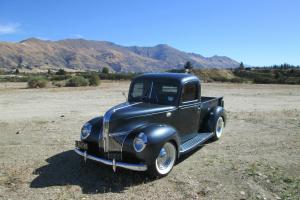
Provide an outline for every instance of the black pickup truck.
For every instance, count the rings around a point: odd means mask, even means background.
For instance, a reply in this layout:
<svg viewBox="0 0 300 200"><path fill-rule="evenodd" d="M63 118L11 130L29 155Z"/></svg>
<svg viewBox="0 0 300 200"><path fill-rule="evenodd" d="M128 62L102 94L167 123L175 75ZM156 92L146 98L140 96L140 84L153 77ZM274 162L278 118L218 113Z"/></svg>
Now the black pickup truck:
<svg viewBox="0 0 300 200"><path fill-rule="evenodd" d="M86 159L90 159L107 165L111 165L114 171L119 167L140 171L147 171L154 176L165 176L171 171L177 159L184 154L203 144L210 139L218 139L221 137L226 120L223 97L207 97L201 96L201 87L200 80L195 76L189 74L177 73L150 73L141 75L133 79L131 83L128 95L128 101L113 107L107 111L104 115L90 120L82 128L80 141L75 141L75 152Z"/></svg>

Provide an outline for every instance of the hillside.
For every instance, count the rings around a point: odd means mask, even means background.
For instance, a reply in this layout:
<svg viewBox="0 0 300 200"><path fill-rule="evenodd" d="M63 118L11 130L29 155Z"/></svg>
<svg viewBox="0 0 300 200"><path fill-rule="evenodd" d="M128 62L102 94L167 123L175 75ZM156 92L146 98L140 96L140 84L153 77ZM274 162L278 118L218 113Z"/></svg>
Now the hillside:
<svg viewBox="0 0 300 200"><path fill-rule="evenodd" d="M141 47L135 46L127 47L104 41L98 41L79 39L68 39L56 41L51 41L41 40L34 38L30 38L16 43L0 42L0 68L10 70L17 68L22 68L33 69L37 68L42 69L52 69L65 68L83 70L99 70L107 66L111 71L120 72L144 72L163 71L176 68L182 68L185 62L191 61L196 68L233 68L237 67L239 63L227 57L222 56L204 57L198 54L183 52L168 45L162 44L151 47Z"/></svg>

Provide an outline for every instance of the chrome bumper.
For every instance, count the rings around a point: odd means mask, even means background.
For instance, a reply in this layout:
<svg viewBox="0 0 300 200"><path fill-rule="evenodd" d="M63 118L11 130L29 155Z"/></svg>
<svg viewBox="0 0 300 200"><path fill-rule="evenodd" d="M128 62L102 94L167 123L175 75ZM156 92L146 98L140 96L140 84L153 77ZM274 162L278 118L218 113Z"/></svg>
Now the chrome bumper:
<svg viewBox="0 0 300 200"><path fill-rule="evenodd" d="M83 156L85 158L83 159L88 159L108 165L110 165L112 166L114 171L116 170L116 167L120 167L132 170L139 171L146 171L147 169L147 165L141 164L134 164L119 162L114 161L116 160L107 160L102 158L96 157L92 155L86 153L88 152L84 151L83 151L77 148L75 148L74 151L79 155Z"/></svg>

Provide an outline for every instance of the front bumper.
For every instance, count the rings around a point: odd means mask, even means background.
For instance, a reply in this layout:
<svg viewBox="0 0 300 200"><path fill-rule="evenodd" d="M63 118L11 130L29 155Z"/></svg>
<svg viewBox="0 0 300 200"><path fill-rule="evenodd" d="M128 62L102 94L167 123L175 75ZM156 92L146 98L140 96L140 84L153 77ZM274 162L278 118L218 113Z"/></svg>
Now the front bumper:
<svg viewBox="0 0 300 200"><path fill-rule="evenodd" d="M74 151L79 155L84 157L84 159L88 159L93 160L100 163L112 166L114 171L116 170L116 167L120 167L136 171L146 171L147 169L147 165L143 164L133 164L129 163L117 162L114 160L109 160L97 157L89 154L85 151L81 150L77 148L75 148Z"/></svg>

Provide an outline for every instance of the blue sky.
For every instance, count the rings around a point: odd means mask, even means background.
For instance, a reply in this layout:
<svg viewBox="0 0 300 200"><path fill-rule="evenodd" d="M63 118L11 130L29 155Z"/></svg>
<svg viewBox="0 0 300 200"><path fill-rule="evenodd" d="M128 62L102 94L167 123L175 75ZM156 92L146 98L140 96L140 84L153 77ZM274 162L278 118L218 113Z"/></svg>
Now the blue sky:
<svg viewBox="0 0 300 200"><path fill-rule="evenodd" d="M0 0L0 41L19 41L31 37L53 40L69 38L80 38L109 41L123 45L151 46L162 43L167 44L184 51L198 53L204 56L224 55L253 66L259 66L286 63L300 65L300 0L188 0L184 1L176 0L128 0L124 1L110 0L50 0L46 1L38 0Z"/></svg>

